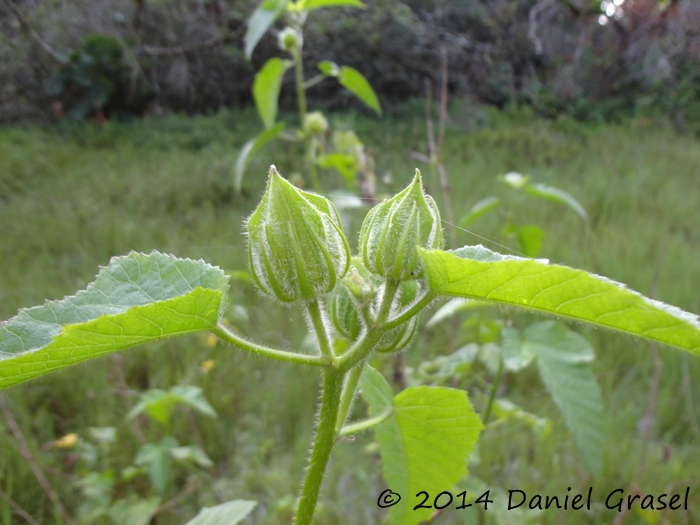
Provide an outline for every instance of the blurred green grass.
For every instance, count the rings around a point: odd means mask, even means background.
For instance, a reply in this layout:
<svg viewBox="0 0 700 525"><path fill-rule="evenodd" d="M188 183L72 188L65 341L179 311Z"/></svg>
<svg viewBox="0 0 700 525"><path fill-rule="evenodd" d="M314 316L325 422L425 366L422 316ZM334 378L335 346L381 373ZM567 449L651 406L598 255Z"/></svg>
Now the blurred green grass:
<svg viewBox="0 0 700 525"><path fill-rule="evenodd" d="M63 125L53 129L10 129L0 131L0 320L13 316L17 309L64 296L84 287L113 255L156 249L183 257L202 258L229 271L247 268L242 221L258 203L271 162L286 176L301 169L296 145L271 144L251 162L242 196L231 192L231 170L239 147L259 126L253 111L230 111L207 117L168 116L129 123ZM558 205L533 201L521 205L521 216L546 229L543 256L622 281L639 291L696 313L700 311L700 144L659 125L644 128L636 121L613 125L584 125L567 120L545 121L514 110L500 112L485 110L487 124L467 132L449 130L444 153L456 218L484 196L508 192L495 176L515 170L568 191L582 203L591 216L588 224ZM187 382L201 386L220 416L214 420L177 413L173 433L184 445L200 440L215 463L198 489L156 520L157 525L183 523L201 506L228 499L248 498L260 501L252 523L289 523L289 501L297 492L314 417L317 372L259 359L198 337L178 339L104 358L9 389L5 395L34 452L69 509L76 508L81 498L73 483L81 473L74 455L47 446L69 431L85 436L89 426L117 426L119 441L108 460L113 469L129 466L140 444L138 432L123 418L142 390ZM682 366L688 366L693 399L700 404L700 359L659 348L663 371L643 474L637 479L642 442L641 435L654 368L649 343L586 328L583 332L597 350L596 370L608 408L605 478L595 481L586 472L552 404L533 373L505 378L505 395L528 410L557 421L553 438L540 443L523 427L508 425L484 433L474 473L491 485L552 494L595 486L596 495L638 481L642 492L666 493L674 483L691 486L691 513L664 513L659 523L693 523L700 520L700 439L693 435L683 393ZM376 508L376 498L384 485L369 433L336 448L325 488L319 523L377 524L385 513ZM418 103L380 120L348 114L331 116L338 126L352 124L375 158L377 176L391 182L379 185L379 194L389 194L409 182L417 163L409 153L426 151L425 124ZM248 284L235 281L230 301L246 306L251 319L237 328L277 345L300 346L306 334L300 313L271 305ZM0 488L43 523L61 523L17 449L8 429L0 422ZM501 221L493 215L459 232L459 244L483 243L496 251L510 250L487 240L500 238ZM444 333L423 333L404 357L414 367L422 357L447 352ZM541 514L540 523L611 523L616 513L601 511L591 515L552 511ZM116 497L135 490L147 491L147 483L117 484ZM438 523L461 523L464 517L452 511L439 518ZM145 424L142 430L148 439L159 439L159 428ZM341 187L340 178L328 173L325 190ZM353 244L361 222L355 217L347 233ZM425 180L440 204L439 188L428 176ZM181 473L177 487L182 490L193 475ZM213 358L214 368L205 375L199 365ZM391 359L375 362L390 372ZM475 388L472 399L479 406L481 393ZM0 499L0 521L8 515ZM643 523L632 514L627 521Z"/></svg>

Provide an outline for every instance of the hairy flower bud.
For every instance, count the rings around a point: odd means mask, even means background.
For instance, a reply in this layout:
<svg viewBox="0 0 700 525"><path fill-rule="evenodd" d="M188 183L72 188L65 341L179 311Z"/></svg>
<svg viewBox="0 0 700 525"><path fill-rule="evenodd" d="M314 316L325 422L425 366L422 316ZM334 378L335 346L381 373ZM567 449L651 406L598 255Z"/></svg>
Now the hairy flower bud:
<svg viewBox="0 0 700 525"><path fill-rule="evenodd" d="M327 120L321 111L315 111L306 115L304 122L304 129L308 134L315 135L323 135L327 131L329 126Z"/></svg>
<svg viewBox="0 0 700 525"><path fill-rule="evenodd" d="M359 258L354 257L351 262L351 267L343 281L343 285L336 288L328 301L329 311L332 323L340 334L352 341L357 339L363 327L357 305L368 307L376 296L377 288L370 273L363 267Z"/></svg>
<svg viewBox="0 0 700 525"><path fill-rule="evenodd" d="M300 47L300 43L301 37L297 31L291 27L287 27L278 33L278 45L281 50L285 51L290 53L298 47Z"/></svg>
<svg viewBox="0 0 700 525"><path fill-rule="evenodd" d="M260 203L247 222L249 259L250 271L257 286L266 294L272 296L285 303L290 303L297 300L310 301L332 291L348 270L350 259L350 252L337 211L329 200L321 196L300 190L281 177L272 165L266 190Z"/></svg>
<svg viewBox="0 0 700 525"><path fill-rule="evenodd" d="M433 199L423 191L420 173L417 169L416 174L411 184L399 194L377 205L369 212L362 225L359 244L363 262L370 271L391 280L406 280L419 278L422 272L417 246L429 249L438 249L443 247L443 237L439 211Z"/></svg>
<svg viewBox="0 0 700 525"><path fill-rule="evenodd" d="M407 347L412 340L417 330L418 321L418 317L414 317L386 333L379 342L377 346L377 350L384 353L397 352L402 350ZM415 300L418 290L418 283L414 280L401 282L400 295L397 301L398 311L409 305Z"/></svg>

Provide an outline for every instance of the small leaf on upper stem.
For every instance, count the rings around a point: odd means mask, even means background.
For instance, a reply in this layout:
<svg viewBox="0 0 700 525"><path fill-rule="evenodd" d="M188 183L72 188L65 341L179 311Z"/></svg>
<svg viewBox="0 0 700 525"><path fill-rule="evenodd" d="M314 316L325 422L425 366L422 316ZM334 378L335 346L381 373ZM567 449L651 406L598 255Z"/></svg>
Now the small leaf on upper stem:
<svg viewBox="0 0 700 525"><path fill-rule="evenodd" d="M367 80L360 72L353 68L346 66L342 66L338 74L338 79L341 85L345 87L359 98L379 115L381 116L382 112L380 104L376 94Z"/></svg>
<svg viewBox="0 0 700 525"><path fill-rule="evenodd" d="M525 189L526 192L535 196L556 202L567 206L579 215L582 219L587 220L588 218L587 214L582 206L576 199L566 192L558 188L540 183L529 185Z"/></svg>
<svg viewBox="0 0 700 525"><path fill-rule="evenodd" d="M263 0L256 10L252 14L247 23L248 27L244 39L245 52L246 58L250 59L253 51L263 36L285 9L287 5L287 0Z"/></svg>
<svg viewBox="0 0 700 525"><path fill-rule="evenodd" d="M278 108L278 103L282 79L289 66L289 62L279 58L270 58L264 65L260 71L256 74L253 86L253 95L257 109L266 129L270 130L275 124Z"/></svg>

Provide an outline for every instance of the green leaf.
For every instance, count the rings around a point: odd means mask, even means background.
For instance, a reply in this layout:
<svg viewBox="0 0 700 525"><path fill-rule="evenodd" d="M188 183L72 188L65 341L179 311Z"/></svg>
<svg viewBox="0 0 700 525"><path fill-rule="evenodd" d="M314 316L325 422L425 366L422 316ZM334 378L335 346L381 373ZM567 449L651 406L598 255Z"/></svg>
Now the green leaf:
<svg viewBox="0 0 700 525"><path fill-rule="evenodd" d="M366 5L358 0L299 0L295 5L295 10L299 11L304 10L309 11L315 9L327 7L339 7L348 6L362 8L366 8Z"/></svg>
<svg viewBox="0 0 700 525"><path fill-rule="evenodd" d="M254 501L242 500L235 500L212 507L202 509L192 520L188 521L186 525L235 525L245 518L253 509L258 504Z"/></svg>
<svg viewBox="0 0 700 525"><path fill-rule="evenodd" d="M586 465L593 474L600 475L602 468L602 461L605 439L603 401L601 392L589 364L594 358L593 350L584 338L556 321L549 320L530 325L522 332L522 345L536 355L539 372L548 391L560 410Z"/></svg>
<svg viewBox="0 0 700 525"><path fill-rule="evenodd" d="M260 116L267 130L270 130L275 124L278 108L278 103L282 80L283 76L289 66L288 61L278 58L270 58L264 65L260 71L256 74L252 90L255 103Z"/></svg>
<svg viewBox="0 0 700 525"><path fill-rule="evenodd" d="M145 467L154 486L159 494L163 495L171 477L171 450L178 446L177 441L171 436L167 436L157 443L146 443L140 449L134 461L136 465Z"/></svg>
<svg viewBox="0 0 700 525"><path fill-rule="evenodd" d="M534 225L525 225L517 229L519 247L525 256L530 257L536 257L540 254L545 233L542 229Z"/></svg>
<svg viewBox="0 0 700 525"><path fill-rule="evenodd" d="M501 352L501 356L505 370L512 372L517 372L529 366L535 356L532 350L522 344L520 336L520 331L511 327L504 327L501 331L502 341Z"/></svg>
<svg viewBox="0 0 700 525"><path fill-rule="evenodd" d="M478 218L484 215L499 206L501 200L496 197L491 196L483 199L474 204L470 210L459 220L459 226L464 227Z"/></svg>
<svg viewBox="0 0 700 525"><path fill-rule="evenodd" d="M191 445L189 446L177 447L170 450L171 456L175 459L179 461L191 462L203 468L208 468L214 466L213 462L201 448L195 445Z"/></svg>
<svg viewBox="0 0 700 525"><path fill-rule="evenodd" d="M161 502L159 497L154 497L143 499L132 496L128 498L116 501L109 509L109 516L115 524L148 525L160 506Z"/></svg>
<svg viewBox="0 0 700 525"><path fill-rule="evenodd" d="M395 410L393 415L375 427L376 438L379 443L384 465L384 475L389 488L402 496L401 502L391 508L392 523L396 525L413 525L431 518L432 509L412 510L413 497L420 491L425 491L434 496L445 490L450 490L467 472L467 458L476 442L483 425L470 404L464 391L442 387L421 386L408 388L391 400L391 389L379 372L367 366L361 380L362 396L369 402L371 416L377 416L391 406Z"/></svg>
<svg viewBox="0 0 700 525"><path fill-rule="evenodd" d="M579 215L583 219L587 221L588 217L584 209L576 199L566 192L558 188L540 183L525 186L525 191L528 193L541 198L554 201L567 206Z"/></svg>
<svg viewBox="0 0 700 525"><path fill-rule="evenodd" d="M247 23L248 27L244 39L245 54L246 58L250 59L253 51L263 36L285 9L287 5L287 0L263 0L256 10L252 14Z"/></svg>
<svg viewBox="0 0 700 525"><path fill-rule="evenodd" d="M238 155L234 168L234 188L236 192L240 192L244 175L251 157L263 146L268 142L278 137L284 129L284 123L278 123L270 129L266 130L257 136L245 143Z"/></svg>
<svg viewBox="0 0 700 525"><path fill-rule="evenodd" d="M171 336L186 334L214 328L223 311L228 290L228 279L222 270L200 261L181 259L155 251L148 255L136 253L113 258L108 267L101 269L95 281L84 290L62 300L48 302L42 306L20 310L17 316L0 325L0 389L97 356Z"/></svg>
<svg viewBox="0 0 700 525"><path fill-rule="evenodd" d="M532 429L539 439L546 439L551 433L552 424L550 420L545 418L541 418L534 414L527 412L507 399L496 399L493 405L493 413L496 417L507 420L512 419L520 421L524 423Z"/></svg>
<svg viewBox="0 0 700 525"><path fill-rule="evenodd" d="M381 116L382 112L378 99L375 93L367 80L360 72L353 68L346 66L342 66L338 74L338 79L341 85L345 87L359 98L379 115Z"/></svg>
<svg viewBox="0 0 700 525"><path fill-rule="evenodd" d="M700 354L700 318L678 308L647 298L617 282L584 271L549 263L545 260L536 260L498 254L479 245L464 247L454 251L420 250L431 290L446 295L484 300L575 320L645 338Z"/></svg>
<svg viewBox="0 0 700 525"><path fill-rule="evenodd" d="M216 413L202 393L201 388L195 386L185 385L179 385L174 387L168 392L158 389L152 389L142 394L140 402L127 414L127 419L131 419L145 411L155 420L164 425L168 424L174 408L177 404L188 406L198 412L211 417L216 417Z"/></svg>

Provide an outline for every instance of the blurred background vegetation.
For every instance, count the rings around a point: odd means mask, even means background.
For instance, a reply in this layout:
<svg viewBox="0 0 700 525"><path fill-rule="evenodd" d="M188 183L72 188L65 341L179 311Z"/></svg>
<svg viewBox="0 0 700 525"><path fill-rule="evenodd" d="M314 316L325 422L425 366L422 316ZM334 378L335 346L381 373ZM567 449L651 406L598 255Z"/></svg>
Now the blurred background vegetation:
<svg viewBox="0 0 700 525"><path fill-rule="evenodd" d="M424 99L427 80L436 92L441 73L441 48L447 49L451 103L442 159L450 178L453 213L459 218L484 196L506 192L496 177L515 170L566 190L580 201L590 216L586 223L555 205L524 203L518 212L547 231L541 255L624 282L639 291L693 312L700 312L700 177L698 53L700 49L700 4L694 1L481 0L375 0L364 10L316 11L307 25L305 48L309 65L328 58L357 68L371 81L386 111L383 118L372 117L341 87L320 85L308 93L313 107L325 109L336 128L356 130L372 160L378 198L393 193L409 182L417 163L410 154L427 151ZM279 346L303 347L307 336L300 313L270 305L241 274L247 267L242 221L258 203L270 162L286 176L302 169L301 146L281 141L252 158L243 194L232 191L232 167L242 145L260 125L250 104L253 75L269 57L279 55L274 34L264 37L249 63L241 50L245 21L256 5L249 0L0 1L0 217L0 320L13 316L17 310L71 294L86 285L111 256L152 249L205 260L233 273L229 322L238 329ZM316 371L260 360L203 337L177 339L103 358L10 389L3 395L0 433L0 524L31 523L18 509L40 524L134 525L144 515L152 525L184 524L200 507L240 497L260 502L248 523L289 524L311 432L318 379ZM437 524L690 524L700 522L700 360L625 337L588 329L580 330L596 350L595 370L606 404L603 475L590 475L556 409L533 370L506 375L498 394L554 424L547 438L532 432L524 418L486 429L470 472L489 485L543 494L585 493L591 485L598 497L620 487L643 494L691 490L690 511L618 514L597 503L591 512L548 511L538 515L445 512L433 521ZM371 432L336 447L325 485L318 524L379 524L386 514L375 503L384 485ZM182 384L199 386L218 416L211 418L183 402L166 427L146 416L126 417L147 390ZM144 443L158 442L166 434L201 448L212 462L191 460L171 465L166 487L159 494L144 466L134 463ZM447 323L423 331L402 358L409 372L471 341L451 338ZM492 372L477 362L443 380L466 389L479 412L486 406ZM502 239L500 219L490 216L458 232L458 245L482 243L497 251L518 251ZM354 244L365 209L344 209L346 232ZM293 121L294 88L282 88L282 120ZM390 378L397 365L392 355L372 362ZM326 169L324 190L343 188L343 178ZM68 520L51 498L46 483L66 509ZM429 191L439 196L440 186L428 176ZM359 402L354 415L361 418L366 408ZM45 484L37 480L36 465L44 472Z"/></svg>
<svg viewBox="0 0 700 525"><path fill-rule="evenodd" d="M566 113L580 120L607 121L633 116L664 116L678 128L695 127L700 117L699 69L700 33L700 4L691 0L369 0L367 10L317 10L305 34L305 63L314 64L321 60L342 60L365 75L386 107L425 93L425 79L439 81L442 47L449 53L449 93L499 107L512 103L532 106L537 113L550 118ZM249 104L254 72L271 56L280 55L273 32L261 40L250 62L245 59L242 43L246 20L257 4L255 0L77 0L71 1L1 0L0 11L0 123L45 122L67 115L78 117L100 115L123 118L168 112L205 113ZM314 88L315 103L334 109L346 108L355 103L346 91L336 85ZM293 103L293 90L283 90L287 107Z"/></svg>

